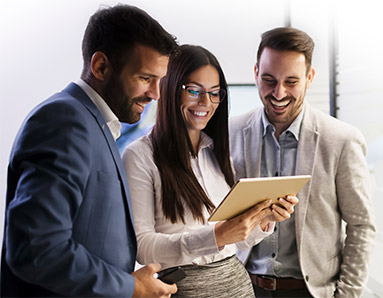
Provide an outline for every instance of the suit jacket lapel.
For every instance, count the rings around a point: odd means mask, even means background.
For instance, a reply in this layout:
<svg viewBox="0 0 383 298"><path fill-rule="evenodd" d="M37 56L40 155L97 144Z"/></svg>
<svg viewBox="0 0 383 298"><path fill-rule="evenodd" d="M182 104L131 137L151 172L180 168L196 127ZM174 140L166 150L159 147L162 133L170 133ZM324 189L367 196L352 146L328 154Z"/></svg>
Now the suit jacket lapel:
<svg viewBox="0 0 383 298"><path fill-rule="evenodd" d="M296 175L309 175L313 176L315 160L318 147L320 134L318 130L316 118L310 106L306 102L306 109L302 124L299 143L298 147L296 169ZM300 201L296 209L296 220L295 224L298 250L300 250L300 247L309 200L310 191L312 183L312 178L297 196Z"/></svg>
<svg viewBox="0 0 383 298"><path fill-rule="evenodd" d="M256 115L255 113L254 121L251 122L249 126L244 129L244 141L245 155L246 173L246 177L260 177L261 164L262 144L263 141L262 136L262 130L261 115L262 109L258 109Z"/></svg>
<svg viewBox="0 0 383 298"><path fill-rule="evenodd" d="M106 139L116 165L120 179L122 182L126 202L128 205L129 212L132 225L134 228L133 219L132 208L130 198L129 189L124 166L123 165L120 154L117 147L116 143L104 119L101 114L97 108L91 100L86 94L77 84L71 83L62 91L67 92L80 101L93 115L101 128Z"/></svg>
<svg viewBox="0 0 383 298"><path fill-rule="evenodd" d="M128 181L127 181L125 169L122 162L121 157L119 152L115 141L112 135L101 114L98 114L97 120L99 124L102 128L102 130L106 139L114 160L117 167L119 176L122 182L126 200L128 206L131 222L134 228L134 223L133 218L132 209L129 190Z"/></svg>

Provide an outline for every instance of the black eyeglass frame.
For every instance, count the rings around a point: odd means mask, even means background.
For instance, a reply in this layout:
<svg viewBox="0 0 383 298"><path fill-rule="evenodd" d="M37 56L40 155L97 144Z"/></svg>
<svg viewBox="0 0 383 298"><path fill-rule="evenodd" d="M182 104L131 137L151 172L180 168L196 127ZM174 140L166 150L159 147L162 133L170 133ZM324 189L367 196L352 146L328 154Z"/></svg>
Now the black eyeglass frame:
<svg viewBox="0 0 383 298"><path fill-rule="evenodd" d="M198 98L193 98L188 95L188 93L186 93L186 98L191 101L196 102L198 102L204 98L207 92L209 94L209 98L212 104L217 104L221 103L224 99L226 95L226 90L221 88L218 91L219 97L219 101L217 102L213 101L212 98L213 94L211 94L217 92L215 91L208 91L200 87L196 86L191 86L183 85L181 86L183 90L187 91L188 88L195 88L200 90L200 94L199 94Z"/></svg>

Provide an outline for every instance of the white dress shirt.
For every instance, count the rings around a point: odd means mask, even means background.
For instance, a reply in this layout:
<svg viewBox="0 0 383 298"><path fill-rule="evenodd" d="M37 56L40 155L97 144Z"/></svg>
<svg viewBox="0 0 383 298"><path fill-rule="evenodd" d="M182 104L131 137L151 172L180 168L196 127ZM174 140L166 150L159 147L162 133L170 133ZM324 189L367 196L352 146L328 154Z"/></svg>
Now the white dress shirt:
<svg viewBox="0 0 383 298"><path fill-rule="evenodd" d="M121 132L121 124L116 116L109 107L101 96L91 87L87 83L80 78L76 83L88 96L96 106L100 112L109 128L115 141L120 136Z"/></svg>
<svg viewBox="0 0 383 298"><path fill-rule="evenodd" d="M180 265L192 264L205 265L225 258L235 254L237 248L246 249L258 243L272 232L275 224L269 224L265 233L258 225L246 241L237 244L227 245L221 250L217 247L214 230L215 223L207 222L205 224L195 220L189 210L185 210L185 224L179 222L172 224L163 214L161 202L162 191L160 174L154 160L151 140L149 134L133 142L126 148L123 154L123 159L127 173L131 196L134 220L138 246L138 262L142 264L157 262L164 268ZM231 188L228 186L212 151L213 143L212 139L205 134L201 133L200 149L197 157L190 159L193 171L204 191L217 207ZM206 219L210 216L206 209L204 213Z"/></svg>

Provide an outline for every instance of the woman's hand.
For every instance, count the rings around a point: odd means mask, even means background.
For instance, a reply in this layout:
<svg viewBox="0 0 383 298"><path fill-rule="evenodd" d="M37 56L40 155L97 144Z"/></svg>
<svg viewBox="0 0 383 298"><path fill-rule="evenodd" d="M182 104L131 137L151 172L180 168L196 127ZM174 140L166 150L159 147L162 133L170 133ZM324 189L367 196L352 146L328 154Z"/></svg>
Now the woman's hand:
<svg viewBox="0 0 383 298"><path fill-rule="evenodd" d="M279 204L274 204L271 206L272 212L272 214L264 218L261 223L261 227L264 231L264 229L270 221L281 222L285 220L290 218L292 213L293 213L295 208L293 207L299 203L299 199L295 196L287 196L284 198L279 198L278 201Z"/></svg>
<svg viewBox="0 0 383 298"><path fill-rule="evenodd" d="M273 218L274 212L271 208L271 200L267 200L256 205L247 211L229 220L218 222L215 226L215 234L216 240L218 247L222 247L226 245L243 241L247 239L247 238L258 224L260 224L263 219L268 218ZM278 210L278 218L281 216Z"/></svg>

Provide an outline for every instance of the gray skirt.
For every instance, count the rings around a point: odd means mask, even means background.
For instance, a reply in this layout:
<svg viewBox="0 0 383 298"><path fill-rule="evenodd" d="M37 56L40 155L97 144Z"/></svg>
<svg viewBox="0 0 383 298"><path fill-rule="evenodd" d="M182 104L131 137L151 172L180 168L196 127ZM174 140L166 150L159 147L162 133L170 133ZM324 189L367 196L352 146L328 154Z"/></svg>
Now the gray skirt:
<svg viewBox="0 0 383 298"><path fill-rule="evenodd" d="M171 297L204 298L210 297L219 298L238 298L242 297L244 298L255 297L251 281L247 271L244 266L235 255L222 260L205 265L187 265L182 267L186 274L186 278L177 283L178 291Z"/></svg>

